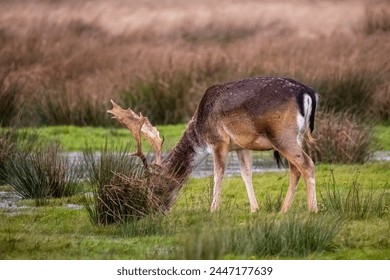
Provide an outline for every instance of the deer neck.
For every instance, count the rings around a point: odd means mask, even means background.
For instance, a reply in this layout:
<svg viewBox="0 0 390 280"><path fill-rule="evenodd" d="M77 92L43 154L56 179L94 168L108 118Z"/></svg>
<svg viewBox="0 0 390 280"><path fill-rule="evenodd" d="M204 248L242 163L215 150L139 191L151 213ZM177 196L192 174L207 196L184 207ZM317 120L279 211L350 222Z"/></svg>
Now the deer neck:
<svg viewBox="0 0 390 280"><path fill-rule="evenodd" d="M194 122L191 121L183 135L177 144L164 160L163 164L167 170L177 181L181 186L188 179L192 172L210 153L208 148L206 144L199 136L195 128Z"/></svg>

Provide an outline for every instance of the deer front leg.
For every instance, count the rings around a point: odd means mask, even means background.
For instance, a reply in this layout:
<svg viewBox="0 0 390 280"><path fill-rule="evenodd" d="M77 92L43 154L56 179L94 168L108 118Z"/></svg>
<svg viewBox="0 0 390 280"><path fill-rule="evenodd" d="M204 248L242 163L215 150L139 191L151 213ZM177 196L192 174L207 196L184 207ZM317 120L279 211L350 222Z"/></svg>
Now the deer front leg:
<svg viewBox="0 0 390 280"><path fill-rule="evenodd" d="M253 187L252 178L252 151L248 150L238 150L237 153L240 165L240 167L241 175L245 184L250 204L251 211L252 213L256 212L259 208L254 191Z"/></svg>
<svg viewBox="0 0 390 280"><path fill-rule="evenodd" d="M222 146L213 147L213 154L214 172L214 176L213 197L211 207L211 212L218 210L220 201L221 191L221 186L223 178L229 150L227 145L220 145Z"/></svg>

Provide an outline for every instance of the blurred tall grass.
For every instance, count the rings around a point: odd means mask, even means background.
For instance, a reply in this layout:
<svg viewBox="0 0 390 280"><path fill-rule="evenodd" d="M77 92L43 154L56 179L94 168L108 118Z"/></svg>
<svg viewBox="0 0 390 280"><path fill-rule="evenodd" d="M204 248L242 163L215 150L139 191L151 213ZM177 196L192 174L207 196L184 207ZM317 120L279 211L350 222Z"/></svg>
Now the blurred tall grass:
<svg viewBox="0 0 390 280"><path fill-rule="evenodd" d="M292 26L282 19L268 21L260 17L234 18L229 16L235 3L226 1L226 10L214 10L211 18L203 15L204 9L202 5L187 3L194 13L185 13L163 29L159 28L170 19L165 12L176 10L163 1L154 7L149 7L159 21L161 26L147 24L148 20L137 17L139 25L128 29L114 32L102 19L80 15L72 17L62 13L60 19L44 19L38 7L34 11L37 17L29 20L19 16L16 11L23 8L9 4L14 10L4 8L0 13L7 15L10 20L0 22L0 125L10 127L16 118L20 126L66 125L91 126L117 126L106 113L110 99L119 100L122 106L131 108L146 115L155 124L175 124L188 122L204 92L210 85L252 76L288 76L306 83L320 93L319 116L316 127L317 143L309 152L319 162L363 162L368 159L372 148L372 123L389 123L390 109L390 41L388 24L389 20L389 4L383 1L369 6L362 5L361 13L349 32L311 33L306 24ZM70 9L79 6L60 2L52 6L42 5L49 10L60 7ZM256 15L262 12L251 8L255 3L250 1L244 5L247 12ZM137 12L143 4L130 3ZM212 0L208 5L214 9L216 4ZM160 4L164 11L159 12ZM19 24L12 25L12 20Z"/></svg>
<svg viewBox="0 0 390 280"><path fill-rule="evenodd" d="M384 3L367 7L354 31L348 34L336 33L329 36L317 34L313 37L301 35L301 31L281 20L269 21L258 19L242 19L225 17L228 11L216 11L214 17L198 18L192 22L190 18L184 18L178 23L158 32L158 27L146 24L140 19L139 27L120 32L112 32L97 18L61 16L61 20L43 19L38 16L36 20L28 21L13 15L19 24L10 29L10 22L0 21L0 73L8 73L0 77L0 120L3 125L8 125L12 116L20 114L21 123L25 125L52 125L67 124L101 126L115 125L104 112L110 99L121 100L123 105L132 107L148 116L157 124L170 124L187 122L204 92L210 85L251 76L268 75L289 76L300 80L314 87L321 95L321 106L336 110L349 111L384 122L389 121L389 86L390 76L388 55L390 51L388 31L389 13L388 5ZM60 6L67 9L72 4L60 3L48 8ZM159 17L160 21L168 20L163 13ZM167 9L165 2L158 5Z"/></svg>

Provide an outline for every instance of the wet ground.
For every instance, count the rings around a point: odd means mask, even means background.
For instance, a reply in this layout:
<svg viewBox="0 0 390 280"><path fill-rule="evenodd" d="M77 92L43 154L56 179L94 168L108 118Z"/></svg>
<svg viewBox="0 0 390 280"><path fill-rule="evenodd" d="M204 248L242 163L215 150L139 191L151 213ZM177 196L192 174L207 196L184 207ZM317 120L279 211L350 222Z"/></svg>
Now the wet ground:
<svg viewBox="0 0 390 280"><path fill-rule="evenodd" d="M254 154L253 161L253 173L285 171L285 168L278 169L276 165L271 155L271 154L264 153L262 154ZM7 209L8 212L12 213L16 213L18 209L25 208L26 206L21 207L16 204L22 199L16 192L10 191L0 191L0 209ZM209 157L194 170L192 176L198 178L207 177L212 175L213 171L212 157ZM240 173L239 162L235 153L231 153L226 169L225 176L239 175ZM382 151L378 152L375 152L372 160L377 161L390 161L390 151ZM71 160L74 160L79 163L82 163L83 159L82 153L69 153L68 155ZM78 209L83 206L78 205L67 205L68 208Z"/></svg>

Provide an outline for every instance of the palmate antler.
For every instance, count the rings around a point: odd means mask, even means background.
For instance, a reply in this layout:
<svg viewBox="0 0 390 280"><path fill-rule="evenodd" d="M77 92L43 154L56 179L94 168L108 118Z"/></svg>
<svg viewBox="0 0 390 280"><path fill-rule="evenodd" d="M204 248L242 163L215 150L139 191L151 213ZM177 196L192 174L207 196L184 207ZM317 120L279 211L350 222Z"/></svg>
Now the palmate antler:
<svg viewBox="0 0 390 280"><path fill-rule="evenodd" d="M135 154L140 157L146 167L147 163L145 155L142 153L141 140L141 134L153 148L155 152L155 159L154 163L161 165L161 152L163 141L157 129L151 125L151 124L146 116L145 118L142 114L138 115L130 109L125 110L111 100L113 107L112 109L106 112L110 114L127 128L134 137L137 143L137 151Z"/></svg>

